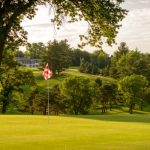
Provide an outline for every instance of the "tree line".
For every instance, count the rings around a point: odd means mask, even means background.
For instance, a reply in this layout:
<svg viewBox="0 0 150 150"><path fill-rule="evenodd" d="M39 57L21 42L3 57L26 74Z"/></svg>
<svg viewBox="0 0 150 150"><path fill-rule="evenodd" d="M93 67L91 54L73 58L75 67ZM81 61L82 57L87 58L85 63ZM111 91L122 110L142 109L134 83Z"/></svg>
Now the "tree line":
<svg viewBox="0 0 150 150"><path fill-rule="evenodd" d="M61 84L51 87L49 95L50 95L50 111L56 114L62 113L81 114L86 114L92 110L101 110L102 113L106 113L108 109L118 108L121 106L125 106L129 108L129 112L133 113L134 108L139 107L140 111L144 109L142 108L150 104L150 89L149 78L150 72L149 68L150 64L150 54L146 53L147 54L142 53L137 50L130 50L124 42L120 44L117 51L111 56L102 50L98 50L91 53L77 49L71 48L65 39L59 42L55 40L56 41L51 41L46 45L42 43L37 43L29 44L26 52L16 51L7 52L4 59L3 58L0 74L1 78L0 82L1 86L0 93L0 105L2 114L12 107L16 108L17 111L22 112L27 112L33 114L38 112L39 113L46 114L47 108L47 89L42 87L37 86L34 75L31 71L26 71L20 67L21 64L15 61L15 56L19 56L33 58L37 58L41 59L41 65L45 65L47 61L55 76L55 75L59 77L60 73L65 69L71 66L75 66L78 67L80 72L110 77L115 79L107 83L103 82L101 78L91 79L80 77L69 77ZM30 93L25 93L27 88L30 88Z"/></svg>

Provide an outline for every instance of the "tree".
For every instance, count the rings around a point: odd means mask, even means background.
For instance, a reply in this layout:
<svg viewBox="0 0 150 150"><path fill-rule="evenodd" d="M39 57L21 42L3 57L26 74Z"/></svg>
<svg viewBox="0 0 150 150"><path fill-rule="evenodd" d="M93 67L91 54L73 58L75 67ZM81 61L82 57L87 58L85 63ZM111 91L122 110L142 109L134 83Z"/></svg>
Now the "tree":
<svg viewBox="0 0 150 150"><path fill-rule="evenodd" d="M110 64L110 60L109 55L102 50L96 50L98 51L94 51L91 56L91 63L98 68L99 68L99 73L103 75L107 74L106 73L106 68L107 70Z"/></svg>
<svg viewBox="0 0 150 150"><path fill-rule="evenodd" d="M44 52L45 52L46 48L47 47L43 44L45 43L40 42L36 43L28 44L28 45L25 52L26 57L28 57L32 59L41 59Z"/></svg>
<svg viewBox="0 0 150 150"><path fill-rule="evenodd" d="M113 103L115 102L115 101L117 90L117 85L115 84L108 83L110 84L106 84L102 85L100 89L101 93L101 99L102 109L102 113L105 113L107 110L109 105L110 110L112 110Z"/></svg>
<svg viewBox="0 0 150 150"><path fill-rule="evenodd" d="M4 57L0 68L0 94L1 100L0 98L2 105L2 113L6 113L8 107L12 99L12 97L11 97L14 91L18 91L21 92L22 90L22 85L31 85L35 84L34 76L33 75L31 71L27 71L19 70L18 68L19 64L14 60L14 53L11 52L13 51L7 51L7 54L5 51L5 59Z"/></svg>
<svg viewBox="0 0 150 150"><path fill-rule="evenodd" d="M81 72L93 74L97 74L101 73L102 74L106 73L106 68L107 70L110 63L110 60L108 54L107 54L102 50L98 50L100 51L95 51L91 54L89 56L89 60L88 60L83 57L81 57L80 62L80 66L79 71Z"/></svg>
<svg viewBox="0 0 150 150"><path fill-rule="evenodd" d="M17 50L15 54L16 57L24 57L25 55L23 51Z"/></svg>
<svg viewBox="0 0 150 150"><path fill-rule="evenodd" d="M119 60L116 65L117 71L120 77L122 77L134 74L142 75L146 77L148 78L146 79L150 79L150 68L149 70L150 63L150 59L149 55L140 53L139 51L135 50L136 51L131 51L127 53L128 54L122 56Z"/></svg>
<svg viewBox="0 0 150 150"><path fill-rule="evenodd" d="M24 85L35 84L33 83L34 81L34 77L31 71L23 71L16 69L8 68L6 69L5 67L5 70L1 69L3 72L0 76L0 84L2 89L0 91L1 98L2 104L2 113L6 113L7 109L12 98L13 91L22 91L22 90L21 86Z"/></svg>
<svg viewBox="0 0 150 150"><path fill-rule="evenodd" d="M90 81L91 80L80 77L71 77L67 79L66 79L64 83L63 84L63 89L65 96L66 94L67 100L68 110L72 113L76 115L80 114L84 114L88 113L88 109L89 109L92 103L92 90L90 85Z"/></svg>
<svg viewBox="0 0 150 150"><path fill-rule="evenodd" d="M126 43L125 42L121 42L119 46L117 52L116 50L111 58L111 64L109 70L110 77L111 76L117 78L119 77L119 75L117 67L116 67L119 60L125 55L129 52L129 49Z"/></svg>
<svg viewBox="0 0 150 150"><path fill-rule="evenodd" d="M133 113L134 105L140 101L142 100L144 88L146 87L147 83L147 81L145 77L141 75L130 75L132 76L127 76L123 78L123 79L119 81L119 86L121 90L121 92L122 90L124 94L127 99L129 106L129 112L132 114Z"/></svg>
<svg viewBox="0 0 150 150"><path fill-rule="evenodd" d="M36 88L32 90L29 97L27 101L27 106L29 110L33 115L34 111L40 112L44 115L46 115L47 110L48 106L48 95L46 87L45 89L44 89L40 87L36 87ZM61 89L60 91L59 85L55 84L57 85L54 85L54 86L50 88L49 93L49 99L50 107L49 109L51 113L54 112L56 116L57 115L61 112L65 112L65 108L66 108L63 95L61 93Z"/></svg>
<svg viewBox="0 0 150 150"><path fill-rule="evenodd" d="M55 75L57 71L58 75L62 70L69 67L71 62L70 53L70 48L68 44L67 45L67 40L63 40L59 42L55 40L53 42L49 42L48 45L47 50L44 55L42 59L42 61L45 65L47 61L49 65L51 70L52 70Z"/></svg>
<svg viewBox="0 0 150 150"><path fill-rule="evenodd" d="M71 58L72 62L71 65L74 66L80 66L81 61L79 60L84 59L86 61L90 61L90 53L86 51L83 51L79 49L74 49L76 50L72 50L71 53Z"/></svg>
<svg viewBox="0 0 150 150"><path fill-rule="evenodd" d="M37 108L37 102L36 104L37 98L37 94L38 96L39 92L38 88L34 88L31 92L27 100L27 103L26 104L29 110L29 113L30 111L32 115L33 115Z"/></svg>
<svg viewBox="0 0 150 150"><path fill-rule="evenodd" d="M9 47L11 43L16 43L17 46L21 45L26 42L27 38L27 32L25 31L24 30L20 24L23 19L25 16L30 19L31 19L35 16L37 8L36 6L38 5L42 5L48 3L55 9L55 16L53 20L59 26L62 24L64 16L69 16L70 20L70 22L72 22L83 19L88 22L90 26L88 30L88 39L87 36L80 36L82 40L83 39L87 40L87 43L91 43L89 44L94 45L101 46L102 41L102 37L108 38L107 39L107 43L110 44L114 42L114 39L117 33L117 31L120 26L119 22L123 19L127 12L126 10L121 8L120 3L124 1L122 0L109 1L107 0L80 0L76 1L72 0L18 0L2 0L4 1L0 1L0 63L1 63L4 50L7 44Z"/></svg>

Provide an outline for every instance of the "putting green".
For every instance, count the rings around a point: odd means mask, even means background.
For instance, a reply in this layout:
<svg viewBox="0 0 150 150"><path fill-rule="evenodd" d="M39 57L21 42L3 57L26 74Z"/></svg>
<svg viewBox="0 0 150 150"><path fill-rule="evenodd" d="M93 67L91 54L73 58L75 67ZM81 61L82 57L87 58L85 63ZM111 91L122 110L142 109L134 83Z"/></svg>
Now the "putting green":
<svg viewBox="0 0 150 150"><path fill-rule="evenodd" d="M7 115L0 115L0 150L131 150L150 150L150 114L138 115L121 114L117 115L110 115L88 116L49 116L49 124L47 116L43 116Z"/></svg>

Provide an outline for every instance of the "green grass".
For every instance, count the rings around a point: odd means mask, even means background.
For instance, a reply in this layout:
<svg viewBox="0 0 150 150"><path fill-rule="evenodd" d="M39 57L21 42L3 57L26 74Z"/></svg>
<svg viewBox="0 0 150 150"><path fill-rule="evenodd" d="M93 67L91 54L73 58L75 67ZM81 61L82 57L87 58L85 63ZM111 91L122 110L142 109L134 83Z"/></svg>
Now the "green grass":
<svg viewBox="0 0 150 150"><path fill-rule="evenodd" d="M124 113L125 114L111 115L99 115L89 116L91 115L83 116L49 116L49 124L47 116L32 116L0 115L0 150L150 150L150 113L139 115L141 114L135 114L131 115Z"/></svg>
<svg viewBox="0 0 150 150"><path fill-rule="evenodd" d="M115 82L116 82L116 80L112 78L99 76L100 75L93 75L84 73L80 73L78 70L78 68L73 68L67 69L58 76L54 77L53 77L47 81L45 81L42 75L42 71L44 70L40 70L36 68L26 68L24 69L28 69L32 71L33 71L34 74L36 79L37 85L44 87L48 87L47 86L48 83L50 87L56 84L59 84L63 82L63 80L67 78L67 77L76 76L80 76L91 79L92 80L96 79L97 77L101 78L104 83Z"/></svg>

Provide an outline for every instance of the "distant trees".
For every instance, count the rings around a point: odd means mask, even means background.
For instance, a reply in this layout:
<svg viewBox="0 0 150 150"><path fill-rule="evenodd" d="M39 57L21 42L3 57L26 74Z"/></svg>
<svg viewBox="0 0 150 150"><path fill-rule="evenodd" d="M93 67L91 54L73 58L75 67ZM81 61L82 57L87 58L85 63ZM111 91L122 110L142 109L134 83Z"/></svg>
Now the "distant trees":
<svg viewBox="0 0 150 150"><path fill-rule="evenodd" d="M142 106L142 99L144 99L144 88L146 88L147 84L147 82L146 77L145 77L141 75L130 75L132 76L127 76L125 77L121 80L119 82L120 89L123 91L124 95L124 97L126 97L127 102L129 106L129 111L132 115L133 111L135 104L141 104Z"/></svg>
<svg viewBox="0 0 150 150"><path fill-rule="evenodd" d="M89 78L88 80L82 77L74 77L66 79L64 83L63 84L63 89L65 96L66 94L67 102L67 107L70 113L77 115L80 114L87 114L90 107L92 103L92 89Z"/></svg>
<svg viewBox="0 0 150 150"><path fill-rule="evenodd" d="M87 62L90 62L91 56L91 54L89 52L80 50L81 49L73 49L71 52L71 58L72 62L71 60L71 66L74 66L79 67L81 63L81 59L83 59Z"/></svg>
<svg viewBox="0 0 150 150"><path fill-rule="evenodd" d="M150 104L149 98L150 94L150 58L150 54L146 53L142 53L137 50L129 50L128 46L123 41L119 46L117 51L111 56L110 56L102 50L95 51L91 53L77 49L71 49L66 40L58 41L54 40L45 45L41 43L34 43L29 45L30 47L26 53L20 52L17 53L10 50L12 52L5 51L7 53L3 59L0 70L0 107L2 112L6 113L11 107L15 107L17 111L28 112L32 114L38 113L46 115L47 111L47 89L42 87L33 87L35 80L33 75L30 71L26 71L19 68L20 64L15 61L14 56L17 55L27 56L31 58L37 58L36 53L42 61L41 64L44 66L48 61L50 68L54 74L58 74L70 66L74 66L79 67L79 72L100 75L96 80L93 75L92 78L78 77L69 77L63 82L50 88L49 94L50 98L50 111L56 115L60 113L83 114L87 114L93 109L100 109L102 113L106 113L108 109L111 110L116 107L120 107L125 106L129 107L129 112L132 113L135 108L143 110L145 105ZM117 80L102 81L101 75L102 76L114 77ZM30 86L27 96L23 98L26 85ZM35 50L39 48L38 52Z"/></svg>
<svg viewBox="0 0 150 150"><path fill-rule="evenodd" d="M47 113L48 103L48 89L46 88L36 87L31 91L29 96L27 100L26 106L26 111L31 112L29 113L34 114L35 112L39 112L44 115L48 114ZM49 99L50 109L49 107L50 113L55 113L53 114L58 115L60 112L63 113L65 112L66 106L65 100L63 94L61 92L59 85L57 85L57 84L49 88Z"/></svg>
<svg viewBox="0 0 150 150"><path fill-rule="evenodd" d="M24 52L25 56L29 58L33 59L37 58L35 59L40 59L43 55L44 51L45 53L46 45L44 43L40 42L36 43L29 44L31 43L29 43L26 48L26 51Z"/></svg>
<svg viewBox="0 0 150 150"><path fill-rule="evenodd" d="M117 103L117 99L116 97L118 90L117 84L111 83L111 82L106 84L106 83L104 84L100 78L98 78L95 80L94 89L94 96L97 102L97 103L101 105L101 111L102 113L106 113L108 109L112 110L112 108L115 103Z"/></svg>
<svg viewBox="0 0 150 150"><path fill-rule="evenodd" d="M85 73L95 74L108 75L108 68L110 64L110 60L109 55L104 52L103 50L98 50L100 51L95 51L89 55L90 57L89 61L88 61L81 57L80 60L80 66L79 71Z"/></svg>
<svg viewBox="0 0 150 150"><path fill-rule="evenodd" d="M67 45L67 40L63 40L59 42L55 40L52 43L51 40L48 44L47 49L46 49L44 54L42 58L42 64L48 62L49 65L51 70L52 70L54 75L57 73L59 74L62 70L69 67L71 62L71 58L70 56L71 50L68 44Z"/></svg>
<svg viewBox="0 0 150 150"><path fill-rule="evenodd" d="M126 43L125 42L121 42L119 46L117 51L115 51L113 55L111 57L111 61L109 69L109 75L115 78L118 78L119 77L118 68L117 70L117 65L118 61L122 58L122 56L126 55L129 51L129 49Z"/></svg>
<svg viewBox="0 0 150 150"><path fill-rule="evenodd" d="M7 54L3 60L0 69L0 100L2 104L2 113L6 113L8 107L12 99L12 96L14 91L18 91L21 92L22 90L21 86L24 85L31 85L35 84L35 82L33 74L31 71L25 71L18 69L19 64L14 60L14 54L12 51L11 53L7 52Z"/></svg>

